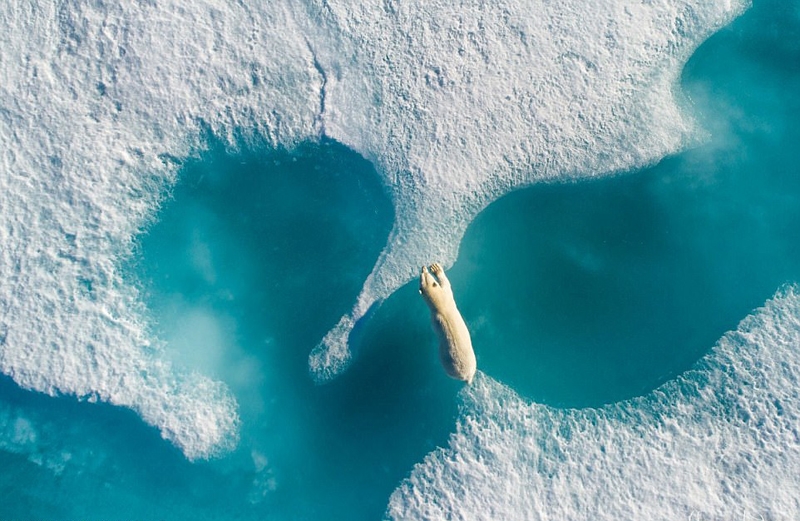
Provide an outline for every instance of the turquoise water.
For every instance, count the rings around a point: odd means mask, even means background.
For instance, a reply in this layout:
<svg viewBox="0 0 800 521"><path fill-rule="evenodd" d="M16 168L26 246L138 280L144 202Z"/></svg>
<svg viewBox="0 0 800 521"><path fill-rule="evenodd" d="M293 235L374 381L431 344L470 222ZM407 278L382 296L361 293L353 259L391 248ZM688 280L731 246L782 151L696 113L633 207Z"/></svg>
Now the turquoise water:
<svg viewBox="0 0 800 521"><path fill-rule="evenodd" d="M262 483L245 482L229 492L240 504L255 503L253 510L301 519L375 518L384 510L386 498L408 470L428 452L445 442L455 416L455 383L441 378L428 344L427 318L415 295L405 290L361 331L360 362L342 378L327 386L315 386L308 373L308 350L355 295L379 253L391 224L391 207L370 164L337 143L324 142L289 152L258 149L230 154L216 147L185 166L179 183L156 223L141 241L141 271L154 316L177 361L229 382L238 400L243 424L240 456L247 462L255 452L267 460Z"/></svg>
<svg viewBox="0 0 800 521"><path fill-rule="evenodd" d="M242 424L237 450L210 462L191 463L129 410L24 392L7 378L0 379L1 401L33 410L82 464L55 472L20 455L0 449L0 519L107 519L119 517L157 519L379 519L394 488L427 453L446 444L457 414L459 384L446 378L438 364L426 308L411 281L384 303L353 337L356 360L347 372L329 385L315 386L308 375L308 352L339 317L347 312L387 239L392 220L391 206L370 163L336 142L308 143L288 152L241 141L239 151L226 150L209 136L208 150L182 164L177 185L138 244L126 270L141 291L157 335L175 364L223 380L237 397ZM485 210L469 228L450 274L462 312L472 332L480 369L531 400L559 407L597 406L646 393L692 366L724 334L786 282L800 280L800 127L800 9L797 2L761 2L698 49L683 72L682 87L688 108L709 132L707 142L649 168L597 181L536 186L508 195Z"/></svg>

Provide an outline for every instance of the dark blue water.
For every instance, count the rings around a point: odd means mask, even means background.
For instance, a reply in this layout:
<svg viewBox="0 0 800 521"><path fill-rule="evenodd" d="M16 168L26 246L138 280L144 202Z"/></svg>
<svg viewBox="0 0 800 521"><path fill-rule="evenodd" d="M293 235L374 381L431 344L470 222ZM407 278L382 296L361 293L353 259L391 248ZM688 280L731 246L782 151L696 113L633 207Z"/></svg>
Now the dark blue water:
<svg viewBox="0 0 800 521"><path fill-rule="evenodd" d="M105 405L50 398L20 390L7 379L0 379L1 402L30 409L49 428L38 445L43 454L70 452L74 461L58 474L22 455L0 450L0 518L77 519L143 518L156 519L380 519L391 491L428 452L445 444L456 419L458 383L447 379L438 364L427 311L412 281L387 300L360 332L353 367L333 383L316 387L308 376L307 354L352 303L387 239L392 218L391 206L371 165L342 145L324 140L284 152L249 142L231 152L209 137L207 151L183 163L177 186L139 242L128 270L131 280L140 287L157 335L175 364L223 380L236 395L243 423L237 451L212 462L191 463L132 413ZM532 400L558 406L592 406L643 394L692 365L728 330L788 281L800 281L800 128L800 20L797 3L761 2L698 49L685 68L681 84L689 108L710 133L707 142L644 170L597 181L536 186L504 197L482 213L469 229L450 275L460 307L471 329L480 369Z"/></svg>
<svg viewBox="0 0 800 521"><path fill-rule="evenodd" d="M460 257L451 277L462 290L463 312L471 324L480 368L533 400L561 406L591 406L615 401L644 393L688 368L754 308L760 306L783 283L800 280L800 67L800 33L796 4L765 1L709 40L692 56L682 76L682 89L703 127L710 131L709 142L644 170L598 181L538 186L509 195L491 206L476 219L463 242Z"/></svg>

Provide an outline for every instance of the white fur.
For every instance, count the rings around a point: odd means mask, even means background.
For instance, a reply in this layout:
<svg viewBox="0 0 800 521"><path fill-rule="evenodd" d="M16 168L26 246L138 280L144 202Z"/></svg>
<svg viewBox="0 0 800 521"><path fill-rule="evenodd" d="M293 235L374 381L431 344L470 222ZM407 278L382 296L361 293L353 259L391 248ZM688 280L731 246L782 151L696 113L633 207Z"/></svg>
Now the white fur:
<svg viewBox="0 0 800 521"><path fill-rule="evenodd" d="M440 360L447 374L451 377L471 383L476 371L476 358L472 347L470 335L466 325L456 305L450 283L440 265L435 263L430 266L430 271L423 265L420 277L420 293L430 308L432 316L432 323L439 339L439 352Z"/></svg>

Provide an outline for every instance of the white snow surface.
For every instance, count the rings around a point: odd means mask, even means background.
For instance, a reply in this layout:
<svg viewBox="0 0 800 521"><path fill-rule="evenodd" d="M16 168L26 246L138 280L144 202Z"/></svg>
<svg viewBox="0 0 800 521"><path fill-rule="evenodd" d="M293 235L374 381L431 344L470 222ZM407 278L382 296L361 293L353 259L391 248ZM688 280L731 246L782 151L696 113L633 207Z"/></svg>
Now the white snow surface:
<svg viewBox="0 0 800 521"><path fill-rule="evenodd" d="M172 366L153 335L137 291L120 273L135 236L151 221L173 182L180 160L200 149L208 131L235 145L238 133L280 148L326 136L344 143L374 163L394 203L396 219L388 241L354 306L310 354L311 375L321 382L337 376L351 360L346 337L371 304L382 301L432 259L451 265L467 224L489 203L512 189L542 180L596 176L643 166L683 147L694 134L693 124L680 111L676 86L681 68L695 47L746 7L741 0L673 0L629 2L531 0L510 2L376 1L240 2L229 0L107 2L82 0L59 2L10 0L0 5L0 227L0 370L24 388L129 406L192 459L209 457L235 445L239 420L236 402L225 384Z"/></svg>

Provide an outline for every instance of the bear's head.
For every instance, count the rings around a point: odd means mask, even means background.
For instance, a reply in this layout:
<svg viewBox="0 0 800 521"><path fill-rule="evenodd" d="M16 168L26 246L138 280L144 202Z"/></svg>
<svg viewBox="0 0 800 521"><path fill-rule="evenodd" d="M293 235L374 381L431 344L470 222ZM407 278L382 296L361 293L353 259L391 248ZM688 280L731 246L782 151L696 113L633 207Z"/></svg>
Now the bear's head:
<svg viewBox="0 0 800 521"><path fill-rule="evenodd" d="M432 310L440 309L452 299L452 291L448 288L444 288L439 282L434 275L429 272L427 267L423 266L421 270L419 291L425 301Z"/></svg>

